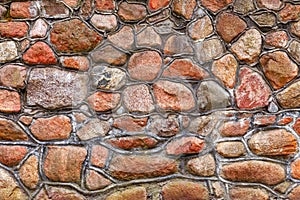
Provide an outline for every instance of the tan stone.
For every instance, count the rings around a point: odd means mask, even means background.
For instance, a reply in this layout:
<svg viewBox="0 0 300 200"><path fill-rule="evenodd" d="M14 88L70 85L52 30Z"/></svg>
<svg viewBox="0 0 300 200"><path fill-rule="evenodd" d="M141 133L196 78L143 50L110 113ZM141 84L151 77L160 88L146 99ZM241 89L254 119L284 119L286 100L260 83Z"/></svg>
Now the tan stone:
<svg viewBox="0 0 300 200"><path fill-rule="evenodd" d="M243 143L238 141L232 141L234 142L227 141L229 142L221 142L216 145L216 151L221 155L226 158L232 158L239 157L245 154L246 152L246 151L245 147Z"/></svg>

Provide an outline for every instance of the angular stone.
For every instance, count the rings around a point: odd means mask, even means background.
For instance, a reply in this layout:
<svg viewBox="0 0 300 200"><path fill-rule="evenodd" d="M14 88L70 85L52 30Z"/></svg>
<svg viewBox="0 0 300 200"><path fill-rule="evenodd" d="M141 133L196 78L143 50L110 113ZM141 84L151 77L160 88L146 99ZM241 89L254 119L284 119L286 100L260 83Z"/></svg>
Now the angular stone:
<svg viewBox="0 0 300 200"><path fill-rule="evenodd" d="M269 53L263 55L260 59L260 63L262 67L264 73L267 78L270 82L274 89L279 89L285 86L285 85L296 77L298 73L298 68L296 64L291 60L285 52L281 51L277 51Z"/></svg>
<svg viewBox="0 0 300 200"><path fill-rule="evenodd" d="M119 6L118 14L121 19L122 20L126 22L131 21L137 21L141 20L145 18L147 14L147 10L145 6L141 4L133 3L122 2Z"/></svg>
<svg viewBox="0 0 300 200"><path fill-rule="evenodd" d="M87 140L92 139L97 137L101 137L105 136L108 132L110 128L110 126L109 122L100 120L96 118L95 118L91 120L77 131L77 136L78 136L80 140Z"/></svg>
<svg viewBox="0 0 300 200"><path fill-rule="evenodd" d="M102 41L102 37L98 33L91 29L84 23L78 19L70 19L72 20L56 22L53 27L50 33L50 40L56 50L61 53L82 52L87 52L93 49Z"/></svg>
<svg viewBox="0 0 300 200"><path fill-rule="evenodd" d="M149 47L160 48L162 44L162 40L159 34L155 32L155 30L151 27L147 27L139 33L137 34L136 38L136 42L137 46L142 47Z"/></svg>
<svg viewBox="0 0 300 200"><path fill-rule="evenodd" d="M298 200L300 195L300 186L299 185L296 187L292 189L294 190L291 190L291 191L288 195L289 200Z"/></svg>
<svg viewBox="0 0 300 200"><path fill-rule="evenodd" d="M224 48L220 40L216 38L210 38L212 39L207 39L203 41L196 43L195 46L196 56L199 62L202 64L210 61L217 57L221 56L223 54L224 50Z"/></svg>
<svg viewBox="0 0 300 200"><path fill-rule="evenodd" d="M0 148L0 160L1 164L3 164L9 167L12 167L18 165L23 158L25 157L28 152L28 149L24 146L16 146L1 145Z"/></svg>
<svg viewBox="0 0 300 200"><path fill-rule="evenodd" d="M300 81L297 81L287 87L276 95L276 97L280 104L283 108L295 108L300 107L300 95L299 97L300 92L299 89L300 85Z"/></svg>
<svg viewBox="0 0 300 200"><path fill-rule="evenodd" d="M279 10L281 8L282 4L281 0L256 0L257 4L259 8L265 8L273 10Z"/></svg>
<svg viewBox="0 0 300 200"><path fill-rule="evenodd" d="M115 15L108 15L98 14L94 14L91 19L90 22L91 20L92 25L98 29L105 32L108 31L112 31L116 29L118 24L117 21L117 19Z"/></svg>
<svg viewBox="0 0 300 200"><path fill-rule="evenodd" d="M151 8L149 9L153 11L158 10L165 7L169 5L170 0L149 0L148 5L149 8Z"/></svg>
<svg viewBox="0 0 300 200"><path fill-rule="evenodd" d="M13 18L25 19L26 18L35 18L38 14L38 8L36 4L37 3L33 1L29 1L27 2L12 2L10 6L10 16Z"/></svg>
<svg viewBox="0 0 300 200"><path fill-rule="evenodd" d="M208 9L214 12L217 12L224 8L233 2L233 0L201 0L202 5Z"/></svg>
<svg viewBox="0 0 300 200"><path fill-rule="evenodd" d="M179 134L179 123L178 118L174 115L170 115L166 118L162 117L158 115L155 115L150 117L151 122L149 128L150 132L162 137L170 137L176 135L178 132Z"/></svg>
<svg viewBox="0 0 300 200"><path fill-rule="evenodd" d="M248 1L242 0L236 0L234 3L234 11L238 13L245 14L246 14L254 10L255 10L255 6L253 0L246 0Z"/></svg>
<svg viewBox="0 0 300 200"><path fill-rule="evenodd" d="M27 34L28 29L28 25L24 22L1 22L0 25L0 34L2 37L9 38L21 38L26 36Z"/></svg>
<svg viewBox="0 0 300 200"><path fill-rule="evenodd" d="M36 119L30 127L30 130L33 135L39 140L45 141L50 140L60 140L67 139L69 138L72 131L72 126L70 118L64 115L56 115L56 116L45 118L40 118Z"/></svg>
<svg viewBox="0 0 300 200"><path fill-rule="evenodd" d="M295 132L299 135L300 135L300 118L297 118L295 121L295 122L292 128L293 128ZM292 120L290 122L294 120L292 118Z"/></svg>
<svg viewBox="0 0 300 200"><path fill-rule="evenodd" d="M205 116L198 117L192 120L188 129L190 132L195 133L200 135L205 136L209 135L215 128L215 126L217 122L217 117L216 117L213 115L203 115Z"/></svg>
<svg viewBox="0 0 300 200"><path fill-rule="evenodd" d="M176 161L172 159L167 158L160 155L118 155L113 157L109 166L109 171L112 176L120 180L131 180L145 178L150 178L169 175L178 172L178 165Z"/></svg>
<svg viewBox="0 0 300 200"><path fill-rule="evenodd" d="M216 29L218 33L222 38L225 42L229 43L230 42L237 36L247 28L247 24L237 15L232 14L230 13L224 12L219 15L217 20Z"/></svg>
<svg viewBox="0 0 300 200"><path fill-rule="evenodd" d="M202 151L205 146L205 141L196 137L181 137L183 138L173 140L169 143L167 144L166 149L166 153L170 155L174 155L176 156L184 154L196 154Z"/></svg>
<svg viewBox="0 0 300 200"><path fill-rule="evenodd" d="M162 59L159 53L155 51L143 51L141 52L135 53L130 57L127 68L130 76L133 79L145 81L152 81L157 77L159 72L160 72L162 65Z"/></svg>
<svg viewBox="0 0 300 200"><path fill-rule="evenodd" d="M93 7L94 0L85 0L85 2L84 0L80 9L80 15L83 19L87 20L91 16Z"/></svg>
<svg viewBox="0 0 300 200"><path fill-rule="evenodd" d="M126 150L136 149L150 149L156 147L156 145L158 142L157 140L151 137L143 136L129 136L125 137L122 137L110 139L109 138L106 142L110 144L115 147Z"/></svg>
<svg viewBox="0 0 300 200"><path fill-rule="evenodd" d="M28 137L24 131L15 123L11 120L3 118L0 118L0 140L18 141L19 140L28 140Z"/></svg>
<svg viewBox="0 0 300 200"><path fill-rule="evenodd" d="M33 106L40 106L44 108L50 109L54 109L71 106L75 106L82 102L85 98L87 93L87 76L84 74L80 74L76 73L48 67L49 68L35 68L31 71L30 76L28 81L26 97L28 105Z"/></svg>
<svg viewBox="0 0 300 200"><path fill-rule="evenodd" d="M291 24L290 28L290 32L299 38L300 38L300 19L299 21L292 23Z"/></svg>
<svg viewBox="0 0 300 200"><path fill-rule="evenodd" d="M284 31L273 31L275 32L271 32L266 35L265 40L266 45L272 46L273 47L282 48L286 46L288 42L289 39L287 33Z"/></svg>
<svg viewBox="0 0 300 200"><path fill-rule="evenodd" d="M168 183L162 187L162 195L164 200L187 199L192 200L208 200L209 198L209 194L208 190L203 184L195 182L184 180L179 180L177 181L172 181Z"/></svg>
<svg viewBox="0 0 300 200"><path fill-rule="evenodd" d="M136 118L129 116L121 116L123 117L119 117L115 119L114 118L113 126L124 131L131 132L143 132L147 124L148 118Z"/></svg>
<svg viewBox="0 0 300 200"><path fill-rule="evenodd" d="M193 22L188 26L188 33L190 37L194 40L200 40L204 39L213 33L214 27L213 29L211 18L210 20L209 16L205 15L204 17L200 18Z"/></svg>
<svg viewBox="0 0 300 200"><path fill-rule="evenodd" d="M112 93L102 92L98 91L100 92L97 92L88 97L88 100L87 98L88 103L91 107L91 108L97 112L103 112L111 110L117 107L120 101L120 94L116 93Z"/></svg>
<svg viewBox="0 0 300 200"><path fill-rule="evenodd" d="M107 90L117 90L124 86L126 82L126 73L123 71L119 69L107 67L105 66L96 66L92 69L91 74L92 87L97 88Z"/></svg>
<svg viewBox="0 0 300 200"><path fill-rule="evenodd" d="M164 71L162 75L164 77L176 78L196 80L201 80L209 77L209 74L202 68L194 63L192 60L188 59L175 59Z"/></svg>
<svg viewBox="0 0 300 200"><path fill-rule="evenodd" d="M39 41L32 45L23 55L23 60L26 64L35 65L42 64L46 65L55 64L57 63L57 60L53 51L46 43L42 42Z"/></svg>
<svg viewBox="0 0 300 200"><path fill-rule="evenodd" d="M14 60L18 55L17 44L13 41L7 41L3 42L0 42L0 63L5 63Z"/></svg>
<svg viewBox="0 0 300 200"><path fill-rule="evenodd" d="M95 2L95 6L96 10L101 11L113 11L115 8L115 0L96 0Z"/></svg>
<svg viewBox="0 0 300 200"><path fill-rule="evenodd" d="M75 8L79 5L80 1L81 0L63 0L63 2L64 2L69 6L73 8Z"/></svg>
<svg viewBox="0 0 300 200"><path fill-rule="evenodd" d="M116 192L108 196L107 196L105 200L139 200L146 200L147 198L147 193L145 188L143 187L136 187L132 188Z"/></svg>
<svg viewBox="0 0 300 200"><path fill-rule="evenodd" d="M35 200L46 200L55 199L60 200L58 199L69 200L87 200L84 196L80 194L76 191L72 189L67 189L63 187L59 186L56 187L52 186L47 186L46 189L42 189L36 196L34 199Z"/></svg>
<svg viewBox="0 0 300 200"><path fill-rule="evenodd" d="M154 25L154 29L160 34L168 34L173 33L173 27L175 26L174 22L169 19L164 19L164 20ZM174 37L173 40L175 39Z"/></svg>
<svg viewBox="0 0 300 200"><path fill-rule="evenodd" d="M216 145L216 151L222 156L226 158L234 158L239 157L245 154L246 152L246 151L245 147L243 143L239 141L231 141L233 142L227 141L229 142L221 142Z"/></svg>
<svg viewBox="0 0 300 200"><path fill-rule="evenodd" d="M255 63L258 59L259 55L261 51L262 39L260 33L255 29L249 29L232 45L231 50L232 50L234 54L236 54L239 60L248 63L246 64L251 64Z"/></svg>
<svg viewBox="0 0 300 200"><path fill-rule="evenodd" d="M53 181L64 182L74 182L79 183L81 178L81 172L83 163L86 157L87 153L86 149L82 147L72 146L49 146L46 155L43 167L43 170L47 178Z"/></svg>
<svg viewBox="0 0 300 200"><path fill-rule="evenodd" d="M276 116L274 115L256 115L254 119L253 124L259 126L265 126L274 124L276 120Z"/></svg>
<svg viewBox="0 0 300 200"><path fill-rule="evenodd" d="M257 24L262 27L270 27L275 26L276 22L276 16L271 12L262 12L264 13L259 13L252 15L251 14L251 19Z"/></svg>
<svg viewBox="0 0 300 200"><path fill-rule="evenodd" d="M300 13L300 5L295 5L290 3L286 3L284 8L280 10L278 14L278 18L281 22L286 23L286 22L299 19Z"/></svg>
<svg viewBox="0 0 300 200"><path fill-rule="evenodd" d="M41 15L42 17L51 18L64 18L68 17L70 12L69 10L62 2L50 0L42 0L40 4L41 8Z"/></svg>
<svg viewBox="0 0 300 200"><path fill-rule="evenodd" d="M133 29L129 26L123 26L118 32L108 36L108 40L112 42L112 43L118 47L123 48L121 49L129 50L133 48L134 42L134 36Z"/></svg>
<svg viewBox="0 0 300 200"><path fill-rule="evenodd" d="M197 4L196 0L174 0L172 4L172 11L176 14L185 18L185 19L189 20L191 19L195 8Z"/></svg>
<svg viewBox="0 0 300 200"><path fill-rule="evenodd" d="M38 19L34 24L30 31L30 34L29 35L33 38L41 38L45 37L47 33L48 25L43 19Z"/></svg>
<svg viewBox="0 0 300 200"><path fill-rule="evenodd" d="M137 112L148 113L154 110L154 104L152 98L150 94L149 88L145 85L141 84L143 85L136 85L128 86L123 92L123 101L125 106L128 110L130 112Z"/></svg>
<svg viewBox="0 0 300 200"><path fill-rule="evenodd" d="M277 125L286 125L292 122L293 121L293 117L287 116L282 117L280 120L279 119L277 123L279 124ZM295 125L296 125L298 120L296 120ZM298 133L296 129L295 131ZM295 129L294 126L293 128Z"/></svg>
<svg viewBox="0 0 300 200"><path fill-rule="evenodd" d="M9 113L16 113L21 111L21 101L20 94L17 92L7 90L3 89L0 89L0 112Z"/></svg>
<svg viewBox="0 0 300 200"><path fill-rule="evenodd" d="M72 69L83 71L87 71L89 68L89 61L87 57L83 56L70 56L72 57L66 56L62 56L64 57L60 57L60 63L61 63L63 67L67 68Z"/></svg>
<svg viewBox="0 0 300 200"><path fill-rule="evenodd" d="M249 160L251 161L245 161L230 163L232 164L223 165L221 169L221 177L228 180L238 182L252 182L264 184L269 185L275 185L285 180L286 174L285 169L279 164L274 163L265 161Z"/></svg>
<svg viewBox="0 0 300 200"><path fill-rule="evenodd" d="M228 92L218 84L214 81L202 81L197 91L197 101L199 108L201 112L205 112L216 109L221 108L225 108L231 105L230 100L230 96Z"/></svg>
<svg viewBox="0 0 300 200"><path fill-rule="evenodd" d="M268 193L264 190L255 188L245 187L234 187L236 188L231 188L229 191L230 198L233 200L247 200L251 199L262 200L268 200L269 198L269 197Z"/></svg>
<svg viewBox="0 0 300 200"><path fill-rule="evenodd" d="M258 73L254 71L249 68L244 67L240 70L239 77L240 83L237 87L235 91L235 95L237 106L242 109L254 109L266 106L268 105L268 101L270 94L271 96L271 91L269 87Z"/></svg>
<svg viewBox="0 0 300 200"><path fill-rule="evenodd" d="M295 40L293 40L290 44L288 50L288 51L293 58L299 63L300 63L300 42L299 42Z"/></svg>
<svg viewBox="0 0 300 200"><path fill-rule="evenodd" d="M293 163L292 161L290 166L291 168L291 176L296 179L300 179L300 160L298 159L294 160Z"/></svg>
<svg viewBox="0 0 300 200"><path fill-rule="evenodd" d="M193 94L189 88L184 85L183 84L169 81L162 80L157 82L153 84L153 90L157 105L162 109L166 110L183 111L187 111L193 109L195 106L195 101L193 95Z"/></svg>
<svg viewBox="0 0 300 200"><path fill-rule="evenodd" d="M31 189L35 189L37 186L40 179L39 177L38 160L38 159L34 154L27 159L21 167L19 171L19 175L21 180L25 186Z"/></svg>
<svg viewBox="0 0 300 200"><path fill-rule="evenodd" d="M208 177L209 176L213 176L215 173L216 168L216 164L214 158L211 154L209 154L195 158L192 159L187 162L187 167L189 172L195 175L200 176Z"/></svg>
<svg viewBox="0 0 300 200"><path fill-rule="evenodd" d="M91 158L91 164L100 168L106 167L105 166L107 158L108 160L109 153L108 149L100 145L95 145L92 147Z"/></svg>
<svg viewBox="0 0 300 200"><path fill-rule="evenodd" d="M97 49L90 54L93 61L97 63L107 63L113 65L122 65L126 63L127 59L127 54L120 51L114 47L110 45L104 47L103 48Z"/></svg>
<svg viewBox="0 0 300 200"><path fill-rule="evenodd" d="M154 13L154 14L149 16L149 17L146 18L147 22L152 23L157 23L162 22L162 24L164 20L169 20L167 19L170 15L170 11L168 9L164 9L162 10L161 11L161 12ZM159 0L159 2L166 1L170 1L168 0ZM150 3L151 0L149 0ZM155 28L155 25L154 26Z"/></svg>
<svg viewBox="0 0 300 200"><path fill-rule="evenodd" d="M167 40L164 47L164 54L170 55L185 54L192 54L193 52L193 50L190 44L189 45L188 37L187 37L183 35L171 35Z"/></svg>
<svg viewBox="0 0 300 200"><path fill-rule="evenodd" d="M225 122L220 126L219 131L223 137L236 137L245 135L248 130L250 127L250 120L248 119L242 119L238 121L231 121Z"/></svg>
<svg viewBox="0 0 300 200"><path fill-rule="evenodd" d="M86 176L86 185L87 189L92 190L98 190L106 187L112 183L110 180L106 178L102 175L93 170L89 170L89 171Z"/></svg>
<svg viewBox="0 0 300 200"><path fill-rule="evenodd" d="M0 84L4 86L18 88L23 88L25 84L27 70L25 69L27 68L22 66L10 64L0 68Z"/></svg>
<svg viewBox="0 0 300 200"><path fill-rule="evenodd" d="M20 121L27 126L28 126L32 123L33 119L34 118L30 116L26 116L24 115L20 117L19 120Z"/></svg>

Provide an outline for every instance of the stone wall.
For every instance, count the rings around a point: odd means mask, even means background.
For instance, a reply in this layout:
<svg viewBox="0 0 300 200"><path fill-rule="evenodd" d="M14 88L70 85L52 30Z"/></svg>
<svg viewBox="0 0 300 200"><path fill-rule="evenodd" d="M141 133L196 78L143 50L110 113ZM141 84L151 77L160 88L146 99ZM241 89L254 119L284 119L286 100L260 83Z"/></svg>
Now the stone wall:
<svg viewBox="0 0 300 200"><path fill-rule="evenodd" d="M299 156L300 112L300 82L298 77L300 58L300 0L85 0L38 0L32 1L0 0L0 195L2 200L84 200L195 200L222 199L235 200L300 199L300 160Z"/></svg>

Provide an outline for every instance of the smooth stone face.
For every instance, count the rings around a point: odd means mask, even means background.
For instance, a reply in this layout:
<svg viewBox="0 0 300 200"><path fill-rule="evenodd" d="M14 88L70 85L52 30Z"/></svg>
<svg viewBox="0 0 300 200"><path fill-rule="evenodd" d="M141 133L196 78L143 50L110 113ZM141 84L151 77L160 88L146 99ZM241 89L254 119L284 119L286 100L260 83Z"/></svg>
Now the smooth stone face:
<svg viewBox="0 0 300 200"><path fill-rule="evenodd" d="M26 36L29 27L28 26L25 22L3 22L1 23L0 24L0 35L5 38L22 38Z"/></svg>
<svg viewBox="0 0 300 200"><path fill-rule="evenodd" d="M300 20L297 22L295 22L291 23L290 29L291 33L298 37L299 39L300 37Z"/></svg>
<svg viewBox="0 0 300 200"><path fill-rule="evenodd" d="M215 58L219 56L221 56L224 51L224 48L220 40L216 38L211 38L213 39L208 39L201 42L196 43L195 46L195 53L198 60L201 64L204 63L211 61Z"/></svg>
<svg viewBox="0 0 300 200"><path fill-rule="evenodd" d="M44 188L38 193L34 199L35 200L47 199L46 200L53 198L52 197L58 198L56 199L73 200L87 200L83 195L79 194L76 190L72 189L67 189L63 187L54 186L50 186L45 189L46 188Z"/></svg>
<svg viewBox="0 0 300 200"><path fill-rule="evenodd" d="M97 137L101 137L105 136L108 132L110 128L110 126L108 122L107 121L103 121L96 118L91 120L87 123L77 130L77 135L81 141L92 139Z"/></svg>
<svg viewBox="0 0 300 200"><path fill-rule="evenodd" d="M214 12L217 12L224 8L233 2L233 0L201 0L202 5L208 9Z"/></svg>
<svg viewBox="0 0 300 200"><path fill-rule="evenodd" d="M14 60L18 55L18 52L16 43L12 41L5 41L0 43L0 63L6 63L6 62Z"/></svg>
<svg viewBox="0 0 300 200"><path fill-rule="evenodd" d="M47 32L48 26L48 24L42 19L38 19L34 24L30 32L30 36L33 38L41 38L45 37Z"/></svg>
<svg viewBox="0 0 300 200"><path fill-rule="evenodd" d="M20 174L20 178L24 184L26 186L31 189L35 189L37 186L40 179L39 175L38 162L38 158L35 156L33 155L29 157L21 167L19 172Z"/></svg>
<svg viewBox="0 0 300 200"><path fill-rule="evenodd" d="M194 10L197 3L196 0L174 0L172 6L172 11L176 14L183 17L188 20L191 19Z"/></svg>
<svg viewBox="0 0 300 200"><path fill-rule="evenodd" d="M124 26L116 33L112 34L108 36L108 40L112 42L115 46L119 47L125 50L129 50L133 49L134 41L134 36L133 29L129 26Z"/></svg>
<svg viewBox="0 0 300 200"><path fill-rule="evenodd" d="M123 199L138 200L146 200L147 198L147 193L145 188L143 187L135 187L133 188L124 190L116 192L106 197L105 200L119 200Z"/></svg>
<svg viewBox="0 0 300 200"><path fill-rule="evenodd" d="M108 15L94 14L92 18L91 19L91 23L98 29L102 31L112 31L116 29L118 24L117 19L115 15Z"/></svg>
<svg viewBox="0 0 300 200"><path fill-rule="evenodd" d="M105 92L97 91L99 92L96 92L87 98L87 101L91 108L97 112L103 112L111 110L117 107L120 101L120 95L119 93L115 93Z"/></svg>
<svg viewBox="0 0 300 200"><path fill-rule="evenodd" d="M236 0L233 5L234 5L234 11L242 14L246 14L254 10L255 10L255 6L253 0L246 0L248 1L242 0Z"/></svg>
<svg viewBox="0 0 300 200"><path fill-rule="evenodd" d="M268 200L269 198L269 197L268 193L264 190L255 188L245 187L234 187L236 188L231 188L229 192L230 198L233 200L247 200L251 199L264 200Z"/></svg>
<svg viewBox="0 0 300 200"><path fill-rule="evenodd" d="M169 155L173 155L177 156L185 154L196 154L202 151L205 146L205 141L196 137L183 137L179 139L174 139L169 143L167 144L166 149L166 153Z"/></svg>
<svg viewBox="0 0 300 200"><path fill-rule="evenodd" d="M273 47L282 48L286 46L289 40L289 38L286 32L284 31L273 31L275 32L270 32L266 35L265 40L266 45L272 46Z"/></svg>
<svg viewBox="0 0 300 200"><path fill-rule="evenodd" d="M17 113L21 111L21 98L19 93L18 92L2 89L0 89L0 112L5 113Z"/></svg>
<svg viewBox="0 0 300 200"><path fill-rule="evenodd" d="M221 142L216 145L216 151L221 155L226 158L235 158L243 155L247 152L246 151L245 147L243 143L239 141L231 141L233 142L227 141L229 142Z"/></svg>

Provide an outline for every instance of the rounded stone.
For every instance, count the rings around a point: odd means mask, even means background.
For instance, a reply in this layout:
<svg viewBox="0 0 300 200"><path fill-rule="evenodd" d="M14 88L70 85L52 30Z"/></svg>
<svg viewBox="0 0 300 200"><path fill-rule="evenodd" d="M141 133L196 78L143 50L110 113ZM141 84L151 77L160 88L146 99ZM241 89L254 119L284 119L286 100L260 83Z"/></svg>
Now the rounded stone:
<svg viewBox="0 0 300 200"><path fill-rule="evenodd" d="M281 0L256 0L257 4L259 8L265 8L273 10L279 10L281 8L282 4Z"/></svg>
<svg viewBox="0 0 300 200"><path fill-rule="evenodd" d="M120 101L121 96L120 95L119 93L115 93L101 92L100 91L93 94L87 98L87 101L91 108L97 112L103 112L111 110L117 107Z"/></svg>
<svg viewBox="0 0 300 200"><path fill-rule="evenodd" d="M185 54L192 54L193 52L193 50L190 44L189 45L188 37L187 37L183 35L172 35L166 40L164 48L164 54L170 55Z"/></svg>
<svg viewBox="0 0 300 200"><path fill-rule="evenodd" d="M290 32L299 38L300 38L300 19L299 21L291 23L290 28Z"/></svg>
<svg viewBox="0 0 300 200"><path fill-rule="evenodd" d="M146 200L147 198L147 193L145 188L143 187L134 187L132 188L116 192L106 197L105 200L123 200L127 199L134 200Z"/></svg>
<svg viewBox="0 0 300 200"><path fill-rule="evenodd" d="M0 42L0 63L6 63L6 62L14 60L18 55L17 43L13 41L6 41L4 42Z"/></svg>
<svg viewBox="0 0 300 200"><path fill-rule="evenodd" d="M134 36L133 29L129 26L124 26L116 33L112 34L108 36L108 40L112 42L114 45L123 49L128 50L133 49L134 41Z"/></svg>
<svg viewBox="0 0 300 200"><path fill-rule="evenodd" d="M265 41L266 45L272 46L273 47L282 48L286 46L288 42L289 38L286 32L284 31L273 31L275 32L270 32L266 34Z"/></svg>
<svg viewBox="0 0 300 200"><path fill-rule="evenodd" d="M157 32L155 32L154 28L150 27L147 27L139 33L137 34L136 39L136 45L140 47L149 47L160 48L162 44L162 40L160 36Z"/></svg>
<svg viewBox="0 0 300 200"><path fill-rule="evenodd" d="M72 69L83 71L87 71L89 68L89 61L87 57L83 56L62 56L61 58L60 56L60 61L63 67L67 68Z"/></svg>
<svg viewBox="0 0 300 200"><path fill-rule="evenodd" d="M242 136L246 134L250 127L250 120L248 119L242 119L238 121L229 121L222 123L223 124L219 127L219 131L223 137L235 137Z"/></svg>
<svg viewBox="0 0 300 200"><path fill-rule="evenodd" d="M190 20L192 18L194 10L197 4L196 0L174 0L172 4L172 11L176 14L183 17L188 20Z"/></svg>
<svg viewBox="0 0 300 200"><path fill-rule="evenodd" d="M222 156L226 158L234 158L242 156L246 153L246 151L245 147L243 143L239 141L231 141L233 142L227 141L229 142L221 142L216 145L216 151Z"/></svg>
<svg viewBox="0 0 300 200"><path fill-rule="evenodd" d="M224 47L222 44L221 40L220 40L217 38L211 38L203 41L199 42L195 44L195 53L198 60L201 64L211 61L216 58L220 56L224 53Z"/></svg>
<svg viewBox="0 0 300 200"><path fill-rule="evenodd" d="M190 24L188 27L188 33L190 37L194 40L200 40L204 39L213 33L214 28L213 28L211 19L207 15L203 17L198 19Z"/></svg>
<svg viewBox="0 0 300 200"><path fill-rule="evenodd" d="M91 156L91 164L95 166L100 168L104 168L106 164L107 158L108 160L109 153L108 149L100 145L95 145L92 147Z"/></svg>
<svg viewBox="0 0 300 200"><path fill-rule="evenodd" d="M38 19L34 24L30 31L30 36L33 38L41 38L45 37L47 33L48 25L43 19Z"/></svg>
<svg viewBox="0 0 300 200"><path fill-rule="evenodd" d="M122 20L127 22L128 21L137 21L141 20L146 17L147 13L147 10L145 6L141 4L133 3L122 2L119 6L118 14L121 19Z"/></svg>
<svg viewBox="0 0 300 200"><path fill-rule="evenodd" d="M117 19L115 15L110 15L94 14L90 20L92 24L93 25L98 29L102 31L112 31L116 29L118 24Z"/></svg>
<svg viewBox="0 0 300 200"><path fill-rule="evenodd" d="M230 198L233 200L247 200L251 199L260 200L268 200L269 198L269 197L268 193L264 190L256 188L244 187L233 187L235 188L231 188L229 192Z"/></svg>
<svg viewBox="0 0 300 200"><path fill-rule="evenodd" d="M79 139L83 141L99 137L103 137L107 134L110 129L110 125L109 122L102 120L97 119L99 118L94 118L77 130L77 135L79 138Z"/></svg>
<svg viewBox="0 0 300 200"><path fill-rule="evenodd" d="M300 92L299 89L300 85L300 81L297 81L288 86L283 90L279 92L276 96L276 97L280 104L283 108L295 108L300 107L300 95L299 97Z"/></svg>
<svg viewBox="0 0 300 200"><path fill-rule="evenodd" d="M176 156L184 154L196 154L202 151L205 146L205 141L196 137L181 137L183 138L171 140L171 142L167 144L166 149L166 153L170 155L174 155Z"/></svg>
<svg viewBox="0 0 300 200"><path fill-rule="evenodd" d="M300 42L299 42L295 40L293 40L290 44L288 48L288 51L292 57L296 60L296 62L300 63ZM292 64L292 61L291 62Z"/></svg>
<svg viewBox="0 0 300 200"><path fill-rule="evenodd" d="M127 61L127 54L110 45L107 46L103 47L101 47L93 51L90 53L92 60L96 63L107 63L111 65L115 65L119 66L120 65L124 65Z"/></svg>
<svg viewBox="0 0 300 200"><path fill-rule="evenodd" d="M299 185L297 186L291 190L291 191L288 195L289 200L299 200L300 192L300 186Z"/></svg>
<svg viewBox="0 0 300 200"><path fill-rule="evenodd" d="M48 65L57 63L57 60L53 51L49 46L49 45L43 42L37 42L31 46L23 55L23 61L27 64L33 65L42 64Z"/></svg>
<svg viewBox="0 0 300 200"><path fill-rule="evenodd" d="M153 11L158 10L167 6L168 6L168 5L170 1L171 0L149 0L148 3L148 7L151 8L149 9Z"/></svg>
<svg viewBox="0 0 300 200"><path fill-rule="evenodd" d="M300 12L300 5L290 4L292 3L286 3L283 9L280 10L278 14L278 18L281 22L285 23L289 21L296 20L300 19L299 18Z"/></svg>
<svg viewBox="0 0 300 200"><path fill-rule="evenodd" d="M13 38L21 38L26 36L27 34L28 29L28 25L24 22L1 22L0 25L0 34L2 37Z"/></svg>
<svg viewBox="0 0 300 200"><path fill-rule="evenodd" d="M214 12L217 12L224 8L233 2L233 0L201 0L201 4L208 9Z"/></svg>
<svg viewBox="0 0 300 200"><path fill-rule="evenodd" d="M143 132L145 129L147 124L148 118L137 118L129 116L123 116L121 117L115 118L113 123L113 127L115 127L124 131L131 132Z"/></svg>
<svg viewBox="0 0 300 200"><path fill-rule="evenodd" d="M15 141L22 140L28 140L28 136L26 134L16 123L11 120L3 118L0 118L0 139L3 140Z"/></svg>
<svg viewBox="0 0 300 200"><path fill-rule="evenodd" d="M1 164L11 167L18 165L26 155L28 153L28 149L24 146L16 146L18 145L12 146L4 145L0 145L0 160Z"/></svg>
<svg viewBox="0 0 300 200"><path fill-rule="evenodd" d="M21 111L21 98L19 93L18 92L2 89L0 89L0 112L7 113L16 113Z"/></svg>
<svg viewBox="0 0 300 200"><path fill-rule="evenodd" d="M195 175L200 176L209 177L207 176L212 176L215 174L216 168L216 163L214 157L210 154L209 154L195 158L192 159L187 162L187 167L189 172Z"/></svg>
<svg viewBox="0 0 300 200"><path fill-rule="evenodd" d="M27 72L26 67L21 66L17 65L9 64L10 65L6 65L1 68L0 69L0 84L4 86L18 88L23 88L25 84L26 76Z"/></svg>
<svg viewBox="0 0 300 200"><path fill-rule="evenodd" d="M157 140L151 137L143 136L128 136L126 137L122 137L114 138L106 140L106 142L115 147L118 148L126 150L132 150L139 149L137 150L144 149L150 149L156 147L156 146L158 142Z"/></svg>
<svg viewBox="0 0 300 200"><path fill-rule="evenodd" d="M19 171L20 178L22 182L23 182L25 186L31 189L35 189L37 186L40 179L39 176L38 162L39 162L37 157L33 155L27 159L21 167Z"/></svg>
<svg viewBox="0 0 300 200"><path fill-rule="evenodd" d="M115 0L95 0L95 6L96 10L101 11L108 11L110 12L114 10L115 8Z"/></svg>
<svg viewBox="0 0 300 200"><path fill-rule="evenodd" d="M86 185L87 189L92 190L98 190L104 188L108 186L112 183L109 179L106 178L102 175L93 170L89 170L87 174L86 175Z"/></svg>

